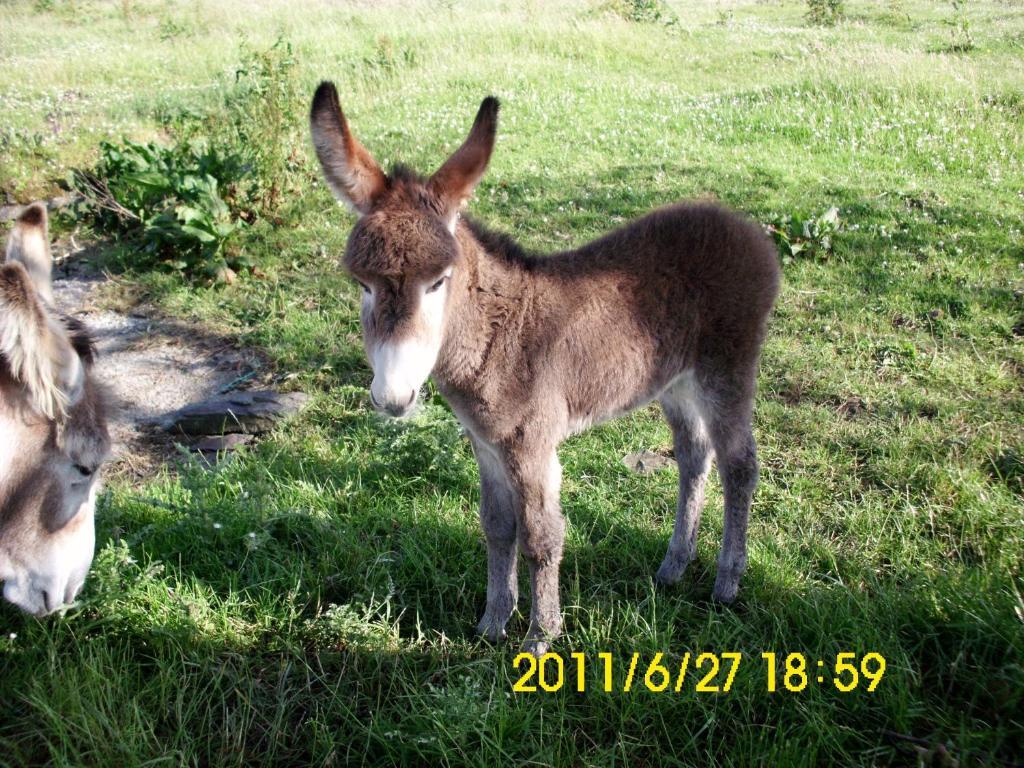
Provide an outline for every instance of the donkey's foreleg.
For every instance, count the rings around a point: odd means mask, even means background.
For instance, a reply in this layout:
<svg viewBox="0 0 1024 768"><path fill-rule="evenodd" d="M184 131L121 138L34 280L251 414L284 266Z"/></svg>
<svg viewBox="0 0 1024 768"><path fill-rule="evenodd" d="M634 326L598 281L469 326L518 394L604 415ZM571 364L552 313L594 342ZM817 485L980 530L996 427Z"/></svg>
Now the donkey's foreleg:
<svg viewBox="0 0 1024 768"><path fill-rule="evenodd" d="M504 463L492 447L474 440L473 444L480 472L481 486L480 520L487 541L488 557L488 577L486 610L477 627L478 632L493 643L506 638L505 626L516 606L518 595L516 526L518 495L510 483Z"/></svg>
<svg viewBox="0 0 1024 768"><path fill-rule="evenodd" d="M740 578L747 567L747 528L753 493L757 484L759 471L755 440L747 425L731 450L716 449L719 472L723 487L724 503L724 526L722 547L718 561L717 577L713 590L713 599L728 603L735 599L738 591Z"/></svg>
<svg viewBox="0 0 1024 768"><path fill-rule="evenodd" d="M561 513L559 497L561 480L561 468L554 451L528 456L526 461L514 461L513 479L519 487L522 502L517 527L519 546L529 566L532 599L529 630L523 646L524 651L540 656L547 652L550 641L559 635L561 630L561 618L559 594L559 568L564 548L565 522Z"/></svg>
<svg viewBox="0 0 1024 768"><path fill-rule="evenodd" d="M673 431L675 456L677 461L679 474L679 491L674 529L667 552L655 576L658 583L665 585L673 584L679 580L696 554L696 542L705 495L705 487L710 465L711 451L704 426L693 405L674 393L662 397L662 407Z"/></svg>

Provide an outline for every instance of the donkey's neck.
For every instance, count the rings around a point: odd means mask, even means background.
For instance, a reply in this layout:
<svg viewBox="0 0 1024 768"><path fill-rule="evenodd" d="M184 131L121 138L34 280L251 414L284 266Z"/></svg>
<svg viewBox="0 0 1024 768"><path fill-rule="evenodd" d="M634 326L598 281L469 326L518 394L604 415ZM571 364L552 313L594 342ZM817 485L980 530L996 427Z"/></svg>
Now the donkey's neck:
<svg viewBox="0 0 1024 768"><path fill-rule="evenodd" d="M528 308L532 305L536 288L528 273L517 245L501 236L480 237L468 223L460 222L456 233L463 264L453 275L444 342L433 375L442 390L453 390L470 397L485 390L489 381L512 364L508 340L522 337Z"/></svg>

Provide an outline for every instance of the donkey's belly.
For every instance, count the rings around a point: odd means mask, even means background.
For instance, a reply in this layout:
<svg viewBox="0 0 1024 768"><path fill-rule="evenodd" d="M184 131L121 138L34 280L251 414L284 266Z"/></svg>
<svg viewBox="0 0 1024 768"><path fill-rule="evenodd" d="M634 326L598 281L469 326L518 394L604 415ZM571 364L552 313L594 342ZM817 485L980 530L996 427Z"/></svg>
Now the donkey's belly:
<svg viewBox="0 0 1024 768"><path fill-rule="evenodd" d="M594 402L578 406L570 411L568 422L568 436L580 433L591 427L627 414L644 406L659 398L679 377L684 375L688 371L681 371L674 374L664 374L643 388L631 392L627 391L617 392L617 397L609 398L603 403Z"/></svg>

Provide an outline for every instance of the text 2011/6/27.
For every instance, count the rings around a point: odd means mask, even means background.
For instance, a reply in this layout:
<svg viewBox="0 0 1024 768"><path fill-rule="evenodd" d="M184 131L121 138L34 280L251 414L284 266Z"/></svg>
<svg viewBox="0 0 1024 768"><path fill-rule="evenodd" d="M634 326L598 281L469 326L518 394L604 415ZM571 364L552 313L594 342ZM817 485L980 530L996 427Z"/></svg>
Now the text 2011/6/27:
<svg viewBox="0 0 1024 768"><path fill-rule="evenodd" d="M617 691L627 693L634 689L679 693L690 683L696 693L727 693L731 690L744 657L738 652L683 654L668 661L664 652L658 652L647 662L637 653L617 662L611 653L601 652L594 659L575 651L566 660L553 652L538 658L523 652L514 658L513 667L520 675L513 685L513 691L522 693L559 691L566 687L581 693L593 688L609 693ZM778 656L773 651L760 654L767 693L783 690L797 693L815 685L828 686L846 694L862 686L869 693L876 689L885 673L886 661L880 653L872 652L860 656L853 652L841 652L831 659L811 659L799 652Z"/></svg>

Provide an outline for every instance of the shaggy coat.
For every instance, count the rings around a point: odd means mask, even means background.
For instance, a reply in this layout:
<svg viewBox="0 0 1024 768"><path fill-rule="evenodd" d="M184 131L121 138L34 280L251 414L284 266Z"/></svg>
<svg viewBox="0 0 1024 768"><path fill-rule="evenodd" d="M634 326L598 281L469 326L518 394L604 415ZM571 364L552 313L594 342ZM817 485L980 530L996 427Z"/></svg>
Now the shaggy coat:
<svg viewBox="0 0 1024 768"><path fill-rule="evenodd" d="M543 256L526 252L512 240L458 214L485 169L494 143L498 106L495 99L484 100L466 143L432 176L426 179L400 167L385 175L348 129L332 84L324 83L317 91L310 116L313 138L328 184L361 215L350 236L343 264L364 289L362 324L374 376L370 400L393 415L408 412L429 373L471 437L481 476L481 520L488 544L489 573L487 606L478 630L498 640L517 602L516 552L521 552L530 568L532 603L526 650L542 654L561 626L557 581L566 530L559 503L561 471L556 450L565 437L659 399L671 428L681 476L675 530L656 578L665 585L677 581L692 558L711 456L717 456L725 497L724 539L713 596L731 602L746 564L747 520L758 471L751 421L759 356L779 282L777 251L760 226L711 202L663 207L578 249Z"/></svg>
<svg viewBox="0 0 1024 768"><path fill-rule="evenodd" d="M5 263L0 264L0 451L0 578L4 583L4 597L28 612L43 615L73 601L82 585L93 556L94 536L93 516L100 464L108 455L107 398L91 373L96 352L83 324L60 314L53 308L50 278L51 265L45 208L38 204L29 207L18 219L8 241Z"/></svg>

